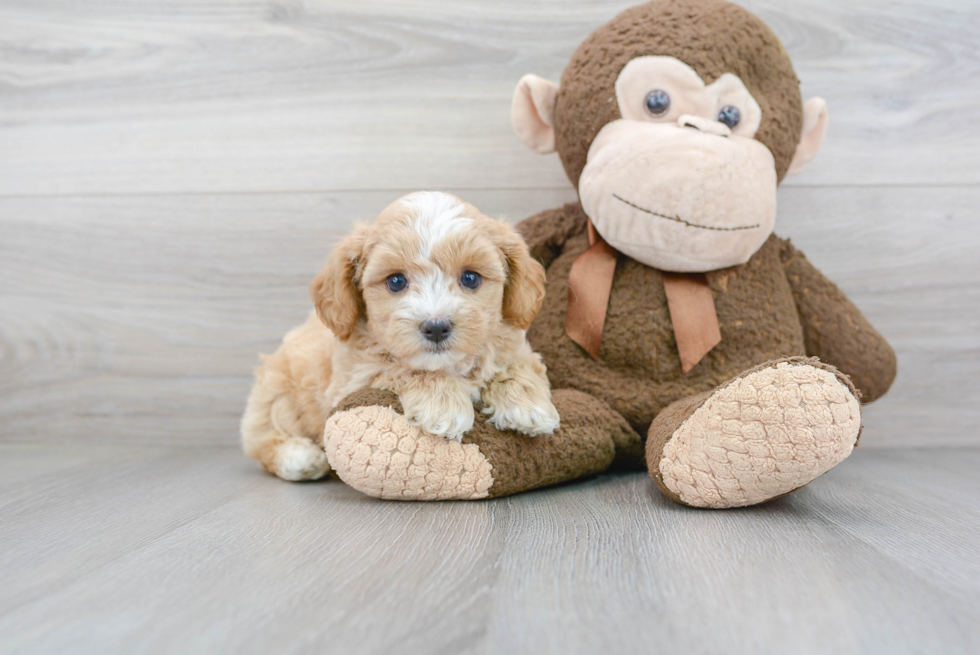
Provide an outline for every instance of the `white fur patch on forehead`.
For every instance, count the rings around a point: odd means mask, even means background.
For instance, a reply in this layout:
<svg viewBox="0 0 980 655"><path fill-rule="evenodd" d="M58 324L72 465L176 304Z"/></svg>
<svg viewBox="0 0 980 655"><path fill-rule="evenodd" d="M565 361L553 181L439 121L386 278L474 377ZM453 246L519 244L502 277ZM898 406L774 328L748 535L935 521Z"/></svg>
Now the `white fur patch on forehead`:
<svg viewBox="0 0 980 655"><path fill-rule="evenodd" d="M414 229L421 239L423 252L421 254L426 258L430 256L433 246L451 235L470 227L474 219L461 215L465 208L463 203L451 195L440 192L417 192L408 195L401 199L401 204L412 213L411 221Z"/></svg>

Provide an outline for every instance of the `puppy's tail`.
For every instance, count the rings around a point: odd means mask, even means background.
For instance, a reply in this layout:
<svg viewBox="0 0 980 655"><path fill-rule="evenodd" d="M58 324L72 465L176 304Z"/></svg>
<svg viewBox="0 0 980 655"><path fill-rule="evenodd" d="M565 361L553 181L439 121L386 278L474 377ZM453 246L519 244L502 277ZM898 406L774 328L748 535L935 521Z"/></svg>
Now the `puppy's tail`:
<svg viewBox="0 0 980 655"><path fill-rule="evenodd" d="M298 403L289 390L289 382L285 374L273 367L263 365L256 372L256 379L250 394L241 423L241 439L243 449L246 455L259 461L265 469L283 479L293 481L320 479L327 475L331 470L325 454L320 444L304 434Z"/></svg>

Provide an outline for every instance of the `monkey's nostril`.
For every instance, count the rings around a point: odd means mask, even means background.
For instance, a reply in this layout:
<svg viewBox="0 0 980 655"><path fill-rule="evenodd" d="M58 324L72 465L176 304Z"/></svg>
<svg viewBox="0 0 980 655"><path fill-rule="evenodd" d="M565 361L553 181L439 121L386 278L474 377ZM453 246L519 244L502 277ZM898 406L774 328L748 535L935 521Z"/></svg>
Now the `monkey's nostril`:
<svg viewBox="0 0 980 655"><path fill-rule="evenodd" d="M725 137L729 136L731 132L730 128L726 124L716 121L707 120L700 116L684 114L678 120L679 127L689 127L705 133Z"/></svg>
<svg viewBox="0 0 980 655"><path fill-rule="evenodd" d="M429 319L420 324L420 330L424 338L434 343L440 343L449 337L452 330L452 326L451 322L445 319Z"/></svg>
<svg viewBox="0 0 980 655"><path fill-rule="evenodd" d="M703 120L692 115L684 114L678 118L678 125L681 127L686 127L701 130L703 126Z"/></svg>

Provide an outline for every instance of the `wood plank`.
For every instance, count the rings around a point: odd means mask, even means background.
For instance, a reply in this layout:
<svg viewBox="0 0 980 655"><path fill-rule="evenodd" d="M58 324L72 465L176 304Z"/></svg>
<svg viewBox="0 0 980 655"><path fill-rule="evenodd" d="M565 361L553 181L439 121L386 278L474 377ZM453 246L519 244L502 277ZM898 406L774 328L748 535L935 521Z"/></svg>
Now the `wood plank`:
<svg viewBox="0 0 980 655"><path fill-rule="evenodd" d="M138 447L93 446L52 449L51 445L20 444L4 446L4 461L0 469L6 473L9 468L20 481L4 483L0 490L0 548L3 555L3 594L0 598L0 615L52 593L154 539L239 496L248 480L229 471L240 471L248 465L242 454L229 448L163 449L142 444Z"/></svg>
<svg viewBox="0 0 980 655"><path fill-rule="evenodd" d="M863 452L804 490L766 506L728 512L694 512L669 504L645 478L598 480L568 505L554 499L546 510L513 500L523 511L513 521L519 528L509 538L497 586L501 598L520 598L520 603L504 603L492 614L489 639L501 653L535 649L550 652L824 652L928 652L938 649L967 653L978 643L974 606L978 581L971 543L979 535L978 505L953 486L943 495L959 499L948 505L933 497L906 505L905 476L884 466L874 467L874 479L868 472L881 451ZM927 475L933 485L971 475L963 464L945 460ZM956 545L948 559L927 564L937 540ZM890 451L910 469L917 457L930 463L932 453ZM943 538L919 538L935 523L947 530ZM900 524L916 530L879 549L878 544L900 533ZM548 619L525 620L525 602ZM895 596L899 588L924 594L912 601ZM848 480L866 480L862 487L836 482L847 473ZM923 618L919 611L938 614L941 626ZM890 494L893 502L884 507L873 502ZM858 515L840 509L846 496L848 509L862 507ZM862 495L868 485L878 491L871 497Z"/></svg>
<svg viewBox="0 0 980 655"><path fill-rule="evenodd" d="M0 512L4 584L0 586L0 648L5 652L329 652L593 653L618 652L970 653L980 647L980 571L974 547L980 537L980 506L976 476L980 450L859 450L849 461L798 493L758 508L713 512L681 508L661 497L647 475L608 476L495 501L426 504L374 501L337 482L289 484L265 475L233 449L141 449L107 446L98 465L67 467L56 482L44 477L48 465L35 456L17 458L22 446L0 445L0 460L36 473ZM72 447L47 447L50 462L77 458Z"/></svg>
<svg viewBox="0 0 980 655"><path fill-rule="evenodd" d="M310 311L306 287L333 243L355 218L373 216L398 193L382 192L232 196L145 196L0 199L0 440L176 442L190 444L233 443L257 353L273 351L282 335ZM829 277L841 285L899 351L900 375L890 395L867 410L864 446L980 444L975 427L980 421L980 389L972 382L980 376L980 273L973 256L980 247L980 225L972 218L980 200L979 188L793 188L781 190L778 234L789 236ZM462 189L457 192L491 214L517 219L573 198L569 191L483 191Z"/></svg>
<svg viewBox="0 0 980 655"><path fill-rule="evenodd" d="M269 3L264 0L162 0L149 4L132 0L99 0L91 2L8 0L0 8L0 82L3 86L0 131L0 195L361 190L403 188L566 188L568 183L555 156L542 158L525 150L509 126L509 103L516 81L528 71L557 80L571 53L586 35L635 0L584 0L572 4L550 0L506 0L489 5L481 0ZM967 82L980 76L974 45L980 36L980 13L970 0L895 2L859 6L845 0L745 1L774 28L795 60L804 94L825 96L831 106L832 124L825 150L804 176L787 181L789 185L864 184L977 184L980 180L980 132L969 127L980 122L980 87Z"/></svg>

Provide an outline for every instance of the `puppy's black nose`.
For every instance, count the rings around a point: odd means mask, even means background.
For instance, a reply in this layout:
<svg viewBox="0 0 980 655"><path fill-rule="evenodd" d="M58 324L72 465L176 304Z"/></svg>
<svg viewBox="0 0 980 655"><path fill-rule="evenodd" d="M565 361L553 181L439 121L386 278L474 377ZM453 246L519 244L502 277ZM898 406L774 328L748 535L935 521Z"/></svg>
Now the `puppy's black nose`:
<svg viewBox="0 0 980 655"><path fill-rule="evenodd" d="M434 343L440 343L449 337L452 329L452 324L447 319L428 319L421 324L420 329L424 337L428 340Z"/></svg>

